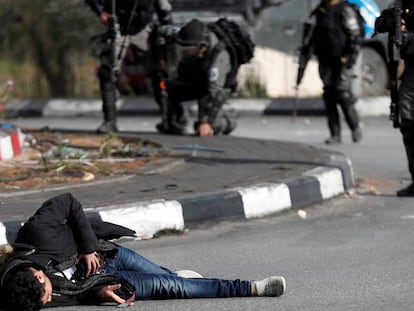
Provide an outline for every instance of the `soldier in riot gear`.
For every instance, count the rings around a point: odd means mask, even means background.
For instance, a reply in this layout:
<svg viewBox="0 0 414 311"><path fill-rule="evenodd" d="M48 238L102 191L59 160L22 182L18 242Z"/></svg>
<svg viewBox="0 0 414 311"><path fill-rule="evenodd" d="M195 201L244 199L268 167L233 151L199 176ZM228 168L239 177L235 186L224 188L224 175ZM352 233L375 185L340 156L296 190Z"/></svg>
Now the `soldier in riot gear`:
<svg viewBox="0 0 414 311"><path fill-rule="evenodd" d="M394 101L397 106L394 125L396 127L400 127L407 156L409 169L412 180L411 184L397 192L397 196L414 196L414 13L414 3L408 0L401 2L397 1L388 8L382 11L380 16L376 21L376 31L380 33L383 32L388 32L393 47L395 47L393 53L398 54L404 62L404 69L400 79L400 83L398 87L397 94L398 99ZM400 59L396 58L397 68Z"/></svg>
<svg viewBox="0 0 414 311"><path fill-rule="evenodd" d="M351 83L354 75L353 70L360 47L363 35L360 23L356 12L348 3L342 0L322 0L320 4L311 14L310 19L313 19L313 29L312 36L310 40L312 51L317 57L319 62L319 72L323 85L323 95L330 133L330 137L324 142L328 144L341 143L341 127L337 103L341 106L346 121L352 133L352 138L353 142L361 141L362 135L359 125L359 118L354 105L357 100L351 90Z"/></svg>
<svg viewBox="0 0 414 311"><path fill-rule="evenodd" d="M234 63L229 52L214 32L209 29L207 25L196 19L194 19L182 27L175 35L174 39L177 44L177 53L181 56L177 70L178 76L175 80L166 80L166 88L168 95L168 103L167 124L163 122L157 124L157 130L163 133L178 134L184 134L188 122L182 102L192 100L198 100L198 118L194 125L194 129L197 135L204 137L220 134L229 134L236 127L236 118L234 112L224 112L221 108L231 94L232 90L228 84L229 78L238 71L233 68Z"/></svg>
<svg viewBox="0 0 414 311"><path fill-rule="evenodd" d="M172 23L171 16L171 12L172 8L168 0L84 0L99 17L103 25L110 27L109 31L116 32L112 34L114 40L105 46L100 54L100 58L101 64L97 71L97 75L99 79L103 106L103 112L104 120L97 130L100 134L118 130L116 122L117 113L116 109L117 93L117 79L122 61L126 54L128 46L133 45L137 48L150 54L151 58L153 85L155 98L158 99L157 92L158 80L162 72L166 72L165 65L165 51L161 50L156 37L154 34L157 30L157 24L166 25ZM158 17L158 23L153 20L154 12ZM111 25L115 21L117 25Z"/></svg>

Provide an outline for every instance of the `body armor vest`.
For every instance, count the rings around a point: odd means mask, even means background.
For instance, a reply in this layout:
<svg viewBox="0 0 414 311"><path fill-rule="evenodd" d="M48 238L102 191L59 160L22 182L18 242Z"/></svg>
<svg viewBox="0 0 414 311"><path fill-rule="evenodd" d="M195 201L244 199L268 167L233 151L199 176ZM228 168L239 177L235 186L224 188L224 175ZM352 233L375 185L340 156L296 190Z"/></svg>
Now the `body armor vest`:
<svg viewBox="0 0 414 311"><path fill-rule="evenodd" d="M314 42L315 55L320 59L329 59L336 58L341 56L348 43L346 34L343 25L343 11L346 4L344 2L331 7L327 11L321 8L315 11L316 25L313 38Z"/></svg>

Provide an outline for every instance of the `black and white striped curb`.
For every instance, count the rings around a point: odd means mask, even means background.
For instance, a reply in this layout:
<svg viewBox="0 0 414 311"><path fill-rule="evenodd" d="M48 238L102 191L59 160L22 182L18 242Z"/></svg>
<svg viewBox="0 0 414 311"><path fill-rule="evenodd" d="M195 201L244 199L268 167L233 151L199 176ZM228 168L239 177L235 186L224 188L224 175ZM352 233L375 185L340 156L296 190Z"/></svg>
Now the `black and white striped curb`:
<svg viewBox="0 0 414 311"><path fill-rule="evenodd" d="M7 118L28 117L64 117L87 116L94 116L101 115L102 111L102 104L100 100L63 99L52 99L48 100L12 100L7 105L5 113ZM301 115L319 115L324 114L324 104L320 98L301 98L297 99L293 98L265 99L243 98L245 99L232 98L224 108L234 110L240 114L279 115L291 114L293 110L297 110ZM159 115L159 109L152 98L148 97L141 97L139 98L129 98L118 100L117 105L119 115ZM356 104L356 109L361 117L389 115L389 97L385 96L369 97L360 98ZM196 103L188 102L189 112L196 113L197 107Z"/></svg>
<svg viewBox="0 0 414 311"><path fill-rule="evenodd" d="M299 176L288 179L280 183L262 183L220 192L204 194L175 200L156 200L145 202L137 202L120 205L104 206L85 210L89 216L128 227L136 231L138 237L150 237L159 230L170 229L181 230L199 225L227 220L236 220L258 218L292 209L297 209L321 202L339 195L353 187L353 178L352 165L349 159L340 154L334 154L329 165L317 167ZM0 244L10 242L24 220L0 223Z"/></svg>

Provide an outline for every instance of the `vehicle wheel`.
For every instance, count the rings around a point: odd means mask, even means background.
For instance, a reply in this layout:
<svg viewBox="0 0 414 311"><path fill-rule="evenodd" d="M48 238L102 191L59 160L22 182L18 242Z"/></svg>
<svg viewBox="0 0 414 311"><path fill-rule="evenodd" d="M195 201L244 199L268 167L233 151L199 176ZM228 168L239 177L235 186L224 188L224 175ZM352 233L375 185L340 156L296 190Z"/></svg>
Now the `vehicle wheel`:
<svg viewBox="0 0 414 311"><path fill-rule="evenodd" d="M362 60L361 75L359 83L360 83L360 96L379 96L387 94L388 82L388 73L387 66L384 60L380 54L373 49L369 47L364 47L362 50Z"/></svg>

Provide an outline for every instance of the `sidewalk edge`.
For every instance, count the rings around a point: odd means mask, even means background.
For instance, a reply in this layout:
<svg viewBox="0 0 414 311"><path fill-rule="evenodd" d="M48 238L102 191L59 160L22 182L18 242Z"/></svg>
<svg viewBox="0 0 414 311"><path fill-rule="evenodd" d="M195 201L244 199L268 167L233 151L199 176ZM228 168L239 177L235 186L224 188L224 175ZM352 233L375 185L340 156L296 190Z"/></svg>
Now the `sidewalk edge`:
<svg viewBox="0 0 414 311"><path fill-rule="evenodd" d="M174 200L165 200L161 199L145 202L141 201L120 205L98 207L86 210L88 216L100 218L105 221L110 221L120 225L126 226L136 231L138 237L151 237L158 231L168 229L182 230L204 224L209 224L229 220L237 220L257 218L279 213L288 210L297 210L313 204L316 204L339 195L353 187L352 163L343 155L342 158L336 157L325 166L317 167L299 176L290 178L280 183L261 183L220 192L205 194ZM0 222L0 244L11 242L7 239L15 234L23 221L16 220L7 222Z"/></svg>

